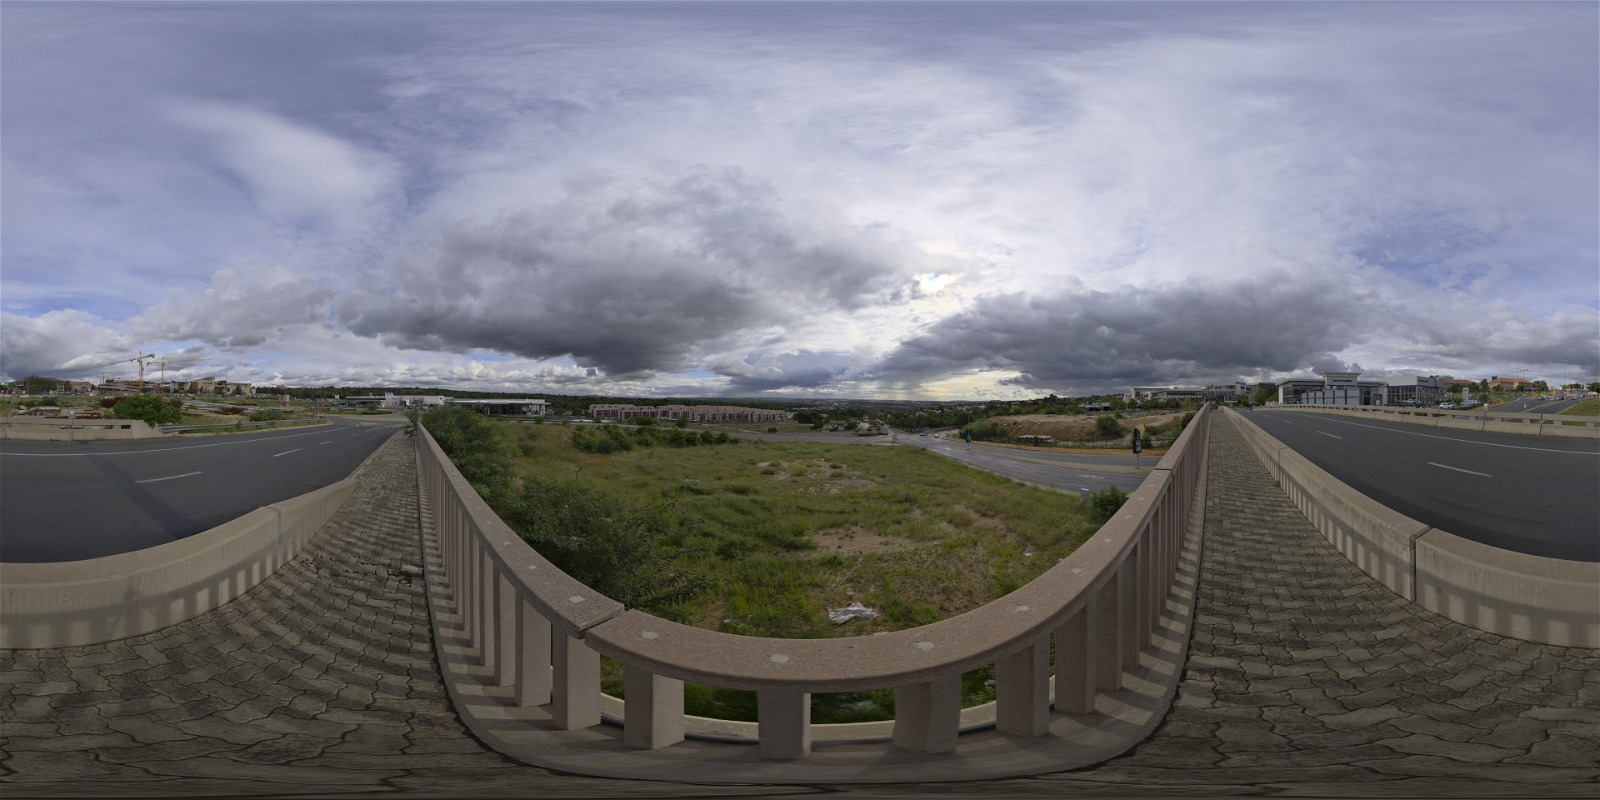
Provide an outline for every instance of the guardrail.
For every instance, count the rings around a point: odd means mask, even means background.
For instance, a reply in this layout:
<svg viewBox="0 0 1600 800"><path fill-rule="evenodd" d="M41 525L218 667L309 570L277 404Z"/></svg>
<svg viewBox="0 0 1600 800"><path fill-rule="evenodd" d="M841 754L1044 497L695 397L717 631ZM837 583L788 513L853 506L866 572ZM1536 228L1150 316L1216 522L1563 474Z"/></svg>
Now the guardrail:
<svg viewBox="0 0 1600 800"><path fill-rule="evenodd" d="M60 417L49 417L41 418L12 416L0 421L0 439L43 441L79 441L124 440L152 438L162 435L159 430L140 420L113 419L80 419Z"/></svg>
<svg viewBox="0 0 1600 800"><path fill-rule="evenodd" d="M1266 406L1262 410L1292 410L1381 419L1444 428L1575 438L1600 438L1600 416L1501 412L1479 409L1461 411L1424 408L1303 404L1296 405Z"/></svg>
<svg viewBox="0 0 1600 800"><path fill-rule="evenodd" d="M1279 486L1326 539L1357 566L1398 595L1453 620L1500 635L1566 646L1600 647L1600 564L1541 557L1488 546L1430 526L1386 507L1329 474L1237 412L1227 413Z"/></svg>
<svg viewBox="0 0 1600 800"><path fill-rule="evenodd" d="M191 431L255 428L296 427L312 424L326 424L328 420L319 418L292 418L290 419L255 421L244 420L226 423L182 424L166 424L161 426L161 432L166 433L178 433Z"/></svg>
<svg viewBox="0 0 1600 800"><path fill-rule="evenodd" d="M971 757L904 760L867 745L871 769L829 772L819 765L803 776L813 782L956 779L1058 770L1110 758L1135 744L1164 714L1181 672L1198 564L1199 504L1207 446L1208 409L1201 412L1119 512L1075 552L1025 586L976 610L934 624L866 637L796 640L738 636L680 625L622 606L560 571L523 541L476 494L422 425L416 438L431 598L442 669L463 720L493 748L538 765L588 774L719 782L749 782L779 775L761 765L786 764L785 779L798 779L816 740L871 740L924 756L955 751L964 732L989 726L962 703L962 673L994 664L996 698L988 717L1005 742L1023 742L993 760L995 747ZM896 717L892 723L812 725L809 715L811 693L894 689ZM755 691L758 720L753 726L684 715L684 682ZM1094 760L1071 762L1070 757L1026 752L1069 729L1093 739ZM1138 683L1165 682L1132 716L1109 710L1107 697ZM602 654L623 665L625 699L620 702L600 692ZM620 739L572 734L602 723L602 711L615 707L623 728ZM746 738L754 727L755 748L691 741L697 731ZM554 734L524 748L515 741L518 732L536 730ZM1160 670L1147 667L1150 653L1160 650L1169 660ZM682 760L643 759L643 753L676 753ZM1179 600L1188 611L1178 620L1172 606Z"/></svg>

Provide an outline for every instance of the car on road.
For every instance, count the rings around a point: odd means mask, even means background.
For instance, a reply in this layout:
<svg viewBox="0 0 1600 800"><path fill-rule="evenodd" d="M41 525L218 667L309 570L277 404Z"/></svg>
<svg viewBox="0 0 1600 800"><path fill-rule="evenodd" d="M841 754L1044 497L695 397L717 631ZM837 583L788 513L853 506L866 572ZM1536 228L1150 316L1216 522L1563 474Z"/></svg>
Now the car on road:
<svg viewBox="0 0 1600 800"><path fill-rule="evenodd" d="M1456 404L1448 402L1439 405L1440 410L1456 410Z"/></svg>

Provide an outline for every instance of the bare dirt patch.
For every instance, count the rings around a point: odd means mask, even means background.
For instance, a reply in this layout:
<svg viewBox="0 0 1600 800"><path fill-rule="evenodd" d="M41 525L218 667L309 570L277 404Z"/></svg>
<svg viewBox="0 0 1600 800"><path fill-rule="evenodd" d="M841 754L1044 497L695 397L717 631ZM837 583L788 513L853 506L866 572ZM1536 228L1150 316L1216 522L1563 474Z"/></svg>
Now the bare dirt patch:
<svg viewBox="0 0 1600 800"><path fill-rule="evenodd" d="M816 552L827 555L842 555L847 556L873 553L894 552L916 548L923 545L899 537L885 536L857 527L842 530L836 529L811 533L811 538L818 546Z"/></svg>

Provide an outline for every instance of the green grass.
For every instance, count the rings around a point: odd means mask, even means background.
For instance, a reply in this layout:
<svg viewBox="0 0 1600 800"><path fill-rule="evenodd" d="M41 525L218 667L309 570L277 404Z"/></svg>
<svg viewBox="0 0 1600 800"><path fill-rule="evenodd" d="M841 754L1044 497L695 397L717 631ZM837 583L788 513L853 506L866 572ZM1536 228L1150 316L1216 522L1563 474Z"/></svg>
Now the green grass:
<svg viewBox="0 0 1600 800"><path fill-rule="evenodd" d="M696 550L697 567L713 578L713 589L677 609L691 625L734 634L792 638L856 636L929 624L968 611L1024 585L1085 541L1098 527L1077 497L1038 489L945 459L920 448L747 440L713 447L643 448L604 455L582 453L571 447L568 427L499 424L495 428L511 442L522 472L583 482L635 507L666 501L681 524L662 548ZM892 691L819 696L814 704L815 721L855 721L892 718ZM754 701L743 692L686 686L689 713L752 720ZM856 601L879 611L879 618L832 625L825 611ZM986 670L967 697L969 705L992 699ZM608 667L604 686L612 694L621 692L620 672Z"/></svg>
<svg viewBox="0 0 1600 800"><path fill-rule="evenodd" d="M772 428L776 428L778 433L808 433L813 432L811 425L788 421L774 421L770 422L733 422L691 423L689 427L693 429L702 429L756 432L761 433L767 432ZM663 426L671 426L673 422L664 422Z"/></svg>
<svg viewBox="0 0 1600 800"><path fill-rule="evenodd" d="M1559 413L1564 415L1583 416L1600 416L1600 398L1589 398L1582 401L1570 408Z"/></svg>

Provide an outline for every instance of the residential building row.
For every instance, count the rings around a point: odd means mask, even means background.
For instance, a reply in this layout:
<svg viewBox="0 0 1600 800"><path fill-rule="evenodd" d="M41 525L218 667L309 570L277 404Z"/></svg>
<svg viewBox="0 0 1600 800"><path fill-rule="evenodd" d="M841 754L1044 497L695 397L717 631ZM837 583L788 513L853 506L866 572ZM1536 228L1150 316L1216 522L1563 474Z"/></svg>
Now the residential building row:
<svg viewBox="0 0 1600 800"><path fill-rule="evenodd" d="M690 422L769 422L784 421L790 418L790 414L784 411L743 407L702 405L680 405L642 406L631 404L591 404L589 408L589 417L596 419L624 420L644 417L672 421L684 419Z"/></svg>
<svg viewBox="0 0 1600 800"><path fill-rule="evenodd" d="M98 386L101 395L114 395L133 394L142 392L151 393L224 396L249 396L253 394L253 384L246 382L232 382L212 377L191 380L158 381L152 380L139 381L132 379L107 379ZM72 385L75 391L79 383L89 383L73 381Z"/></svg>
<svg viewBox="0 0 1600 800"><path fill-rule="evenodd" d="M398 395L386 392L382 395L374 395L335 397L331 403L337 408L347 408L405 410L416 408L425 409L448 404L462 406L489 415L530 416L546 415L549 404L547 400L528 398L456 398L441 396L415 395Z"/></svg>
<svg viewBox="0 0 1600 800"><path fill-rule="evenodd" d="M1225 383L1199 387L1168 386L1162 387L1134 387L1125 394L1126 400L1133 403L1194 400L1230 403L1250 398L1262 388L1275 393L1279 404L1392 405L1425 406L1440 402L1450 394L1477 386L1479 382L1462 379L1446 379L1439 376L1418 376L1384 380L1362 379L1359 372L1321 371L1316 378L1295 378L1276 383ZM1496 377L1488 382L1490 388L1499 391L1515 391L1530 388L1532 383L1524 379Z"/></svg>

